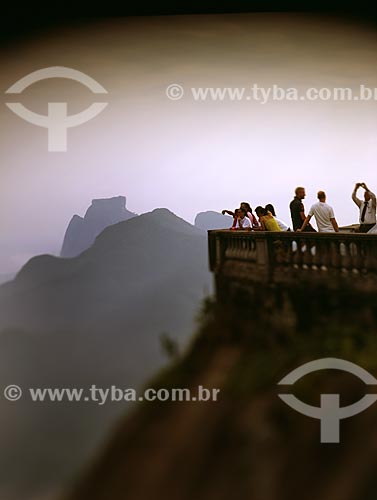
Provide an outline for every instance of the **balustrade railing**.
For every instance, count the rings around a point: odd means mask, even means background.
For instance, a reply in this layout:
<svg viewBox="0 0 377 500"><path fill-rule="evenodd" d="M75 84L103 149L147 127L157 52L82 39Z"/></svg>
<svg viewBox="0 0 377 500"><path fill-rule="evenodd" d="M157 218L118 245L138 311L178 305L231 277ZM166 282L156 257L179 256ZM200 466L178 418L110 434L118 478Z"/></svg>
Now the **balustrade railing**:
<svg viewBox="0 0 377 500"><path fill-rule="evenodd" d="M340 280L348 279L351 283L360 286L377 287L377 235L350 233L249 232L243 231L215 230L208 232L209 238L209 258L211 271L218 274L245 281L261 281L275 283L291 281L295 279L320 280L338 285Z"/></svg>

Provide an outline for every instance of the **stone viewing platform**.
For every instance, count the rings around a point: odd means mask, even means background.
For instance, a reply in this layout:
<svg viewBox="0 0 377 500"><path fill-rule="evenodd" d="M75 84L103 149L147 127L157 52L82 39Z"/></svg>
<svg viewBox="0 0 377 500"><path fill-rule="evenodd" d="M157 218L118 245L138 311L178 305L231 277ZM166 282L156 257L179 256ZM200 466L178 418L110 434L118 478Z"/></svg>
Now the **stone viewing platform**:
<svg viewBox="0 0 377 500"><path fill-rule="evenodd" d="M215 274L216 290L219 298L237 288L244 288L254 284L290 284L307 282L308 286L322 284L329 288L338 288L344 286L355 288L361 291L377 291L377 235L342 232L338 233L254 232L223 230L210 230L208 234L210 270Z"/></svg>

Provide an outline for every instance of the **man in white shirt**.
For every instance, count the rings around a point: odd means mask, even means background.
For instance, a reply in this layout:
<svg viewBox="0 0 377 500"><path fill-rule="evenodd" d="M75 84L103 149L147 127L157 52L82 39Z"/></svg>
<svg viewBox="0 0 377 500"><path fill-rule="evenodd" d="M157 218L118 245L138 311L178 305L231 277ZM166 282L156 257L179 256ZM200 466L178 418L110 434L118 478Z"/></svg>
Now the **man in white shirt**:
<svg viewBox="0 0 377 500"><path fill-rule="evenodd" d="M310 209L306 218L302 226L298 231L303 231L313 215L314 215L317 225L319 232L331 233L332 232L339 232L339 228L337 222L335 218L334 212L332 207L326 203L326 195L324 191L319 191L317 195L319 202L315 203Z"/></svg>
<svg viewBox="0 0 377 500"><path fill-rule="evenodd" d="M366 233L376 225L376 195L369 190L365 183L357 183L352 194L352 198L355 203L359 209L359 224L360 224L358 232L362 233ZM364 201L360 200L357 196L357 190L361 187L365 190L364 195Z"/></svg>
<svg viewBox="0 0 377 500"><path fill-rule="evenodd" d="M238 230L252 230L252 224L250 220L247 216L246 210L242 208L240 208L235 212L236 222L235 229Z"/></svg>

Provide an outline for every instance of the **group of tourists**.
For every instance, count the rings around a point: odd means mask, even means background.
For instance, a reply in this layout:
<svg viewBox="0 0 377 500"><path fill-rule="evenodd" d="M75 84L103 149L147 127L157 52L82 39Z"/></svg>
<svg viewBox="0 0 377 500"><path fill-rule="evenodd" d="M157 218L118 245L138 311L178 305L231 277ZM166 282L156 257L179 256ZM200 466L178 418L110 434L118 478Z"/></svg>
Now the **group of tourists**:
<svg viewBox="0 0 377 500"><path fill-rule="evenodd" d="M326 194L323 190L317 193L318 202L312 205L306 216L303 201L306 195L305 187L297 187L295 191L295 196L290 205L290 209L293 231L301 232L316 232L310 222L313 216L317 224L318 232L323 232L328 233L335 232L339 232L339 227L335 217L334 210L326 201ZM222 214L227 214L233 216L232 230L265 231L292 231L291 227L277 217L273 204L267 204L265 207L259 206L255 208L255 216L249 203L243 202L233 211L223 209ZM364 182L356 184L352 194L352 199L359 209L359 223L358 232L363 233L377 233L376 214L376 196ZM360 188L364 189L364 199L362 200L357 197L357 193Z"/></svg>

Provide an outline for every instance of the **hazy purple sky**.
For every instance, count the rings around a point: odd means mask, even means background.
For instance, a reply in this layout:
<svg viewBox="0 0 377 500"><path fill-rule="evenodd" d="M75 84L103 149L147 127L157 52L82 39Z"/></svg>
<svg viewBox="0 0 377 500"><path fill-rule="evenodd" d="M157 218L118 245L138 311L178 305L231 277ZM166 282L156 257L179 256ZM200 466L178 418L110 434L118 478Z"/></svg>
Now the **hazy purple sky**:
<svg viewBox="0 0 377 500"><path fill-rule="evenodd" d="M139 213L163 206L192 222L197 212L210 209L234 208L241 200L249 200L253 206L274 202L280 217L289 221L288 205L296 185L305 185L308 193L306 204L308 209L318 189L325 189L341 224L357 222L357 211L349 197L355 181L366 181L377 191L376 102L302 102L282 101L263 104L256 102L195 102L187 91L192 87L248 87L256 83L260 86L300 87L377 87L376 32L364 26L301 15L251 14L240 15L164 17L98 21L45 33L0 52L1 75L0 130L0 274L16 270L34 253L59 250L66 226L74 212L83 215L92 198L127 195L129 209ZM68 80L54 79L32 85L20 96L4 96L5 89L28 73L48 66L67 66L87 73L107 89L109 106L95 119L68 132L68 153L47 152L47 131L23 121L4 106L7 101L21 102L33 111L46 114L48 102L68 102L69 113L77 113L99 99L79 84ZM184 99L172 101L166 97L165 90L170 83L179 83L187 90Z"/></svg>

